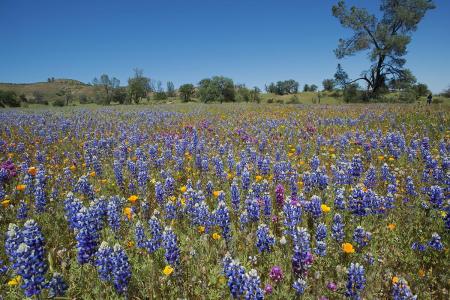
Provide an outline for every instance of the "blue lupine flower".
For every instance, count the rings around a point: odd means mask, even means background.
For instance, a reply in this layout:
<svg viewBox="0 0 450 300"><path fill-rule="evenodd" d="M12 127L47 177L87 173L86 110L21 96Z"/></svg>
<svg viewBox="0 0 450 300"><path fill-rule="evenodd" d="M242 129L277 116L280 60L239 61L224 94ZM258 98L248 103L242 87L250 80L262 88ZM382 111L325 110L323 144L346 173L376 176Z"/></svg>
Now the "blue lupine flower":
<svg viewBox="0 0 450 300"><path fill-rule="evenodd" d="M44 238L38 225L34 220L30 219L25 224L22 233L23 239L23 243L20 244L16 251L16 258L13 267L18 275L22 276L23 282L21 286L25 293L26 297L31 297L35 295L39 295L45 287L45 275L48 267L45 260L44 243Z"/></svg>
<svg viewBox="0 0 450 300"><path fill-rule="evenodd" d="M112 267L111 256L113 252L112 248L108 245L108 243L103 241L100 246L95 255L96 258L95 263L96 266L99 274L99 278L103 281L107 282L111 280L112 278Z"/></svg>
<svg viewBox="0 0 450 300"><path fill-rule="evenodd" d="M376 175L376 171L374 167L372 165L368 170L366 174L366 177L364 181L364 185L368 188L374 188L376 185L376 179L377 181Z"/></svg>
<svg viewBox="0 0 450 300"><path fill-rule="evenodd" d="M294 236L294 249L291 264L292 262L292 266L293 272L296 278L298 278L306 276L308 271L311 266L313 262L313 258L311 253L310 244L310 236L305 228L298 228Z"/></svg>
<svg viewBox="0 0 450 300"><path fill-rule="evenodd" d="M429 190L430 201L433 205L433 206L437 208L441 208L443 204L444 200L444 195L443 190L441 187L437 186L431 186Z"/></svg>
<svg viewBox="0 0 450 300"><path fill-rule="evenodd" d="M168 177L167 175L164 186L164 190L165 196L168 196L173 195L174 191L175 180L169 175Z"/></svg>
<svg viewBox="0 0 450 300"><path fill-rule="evenodd" d="M406 180L406 191L408 195L413 196L417 196L417 193L415 189L414 182L411 176L408 176Z"/></svg>
<svg viewBox="0 0 450 300"><path fill-rule="evenodd" d="M244 267L240 265L238 261L233 260L229 254L227 253L222 262L225 276L227 279L227 284L230 290L230 292L233 298L238 299L244 294L244 288L246 280L246 276Z"/></svg>
<svg viewBox="0 0 450 300"><path fill-rule="evenodd" d="M317 218L321 216L322 214L322 210L321 206L322 202L321 198L315 195L313 195L309 203L308 207L307 207L309 212L311 213L313 217Z"/></svg>
<svg viewBox="0 0 450 300"><path fill-rule="evenodd" d="M231 201L232 207L234 211L238 211L240 206L240 194L237 182L234 178L232 185L231 183L231 191L230 189L231 197Z"/></svg>
<svg viewBox="0 0 450 300"><path fill-rule="evenodd" d="M160 182L156 182L155 185L155 197L160 206L161 205L164 203L164 189L161 183Z"/></svg>
<svg viewBox="0 0 450 300"><path fill-rule="evenodd" d="M77 214L78 224L79 227L76 235L77 245L77 251L78 249L77 258L79 263L82 264L88 263L93 261L94 256L97 250L98 244L99 234L97 230L96 222L92 209L87 209L83 206Z"/></svg>
<svg viewBox="0 0 450 300"><path fill-rule="evenodd" d="M113 163L113 171L115 176L116 182L119 187L123 187L124 186L123 171L123 166L121 162L117 160L114 160Z"/></svg>
<svg viewBox="0 0 450 300"><path fill-rule="evenodd" d="M77 216L78 212L80 211L83 206L83 205L79 199L75 198L75 197L71 191L67 195L66 199L64 201L65 215L66 219L69 223L69 227L72 229L77 229L79 228L79 224Z"/></svg>
<svg viewBox="0 0 450 300"><path fill-rule="evenodd" d="M301 207L297 201L291 201L288 196L287 202L286 200L283 207L284 217L284 225L286 226L286 230L285 233L291 235L292 237L295 232L296 228L296 227L301 221L302 210Z"/></svg>
<svg viewBox="0 0 450 300"><path fill-rule="evenodd" d="M113 253L111 255L111 260L113 281L115 289L119 294L126 294L128 287L129 282L131 278L131 266L129 262L128 258L123 248L118 244L116 244L113 249Z"/></svg>
<svg viewBox="0 0 450 300"><path fill-rule="evenodd" d="M438 251L442 251L444 247L441 241L441 237L437 233L433 233L432 236L432 237L428 244L430 247Z"/></svg>
<svg viewBox="0 0 450 300"><path fill-rule="evenodd" d="M363 216L367 215L369 209L368 204L364 199L364 192L360 187L356 187L352 192L349 198L348 205L349 210L354 214L358 216Z"/></svg>
<svg viewBox="0 0 450 300"><path fill-rule="evenodd" d="M417 296L413 294L408 285L406 281L402 278L400 278L398 282L393 283L392 291L391 295L393 300L416 300Z"/></svg>
<svg viewBox="0 0 450 300"><path fill-rule="evenodd" d="M5 250L6 254L7 255L10 262L14 263L17 258L17 253L16 253L19 246L23 241L23 237L22 232L19 227L15 224L10 223L8 227L8 230L6 234L5 246Z"/></svg>
<svg viewBox="0 0 450 300"><path fill-rule="evenodd" d="M240 224L241 229L245 228L245 227L250 221L248 213L245 211L243 211L240 216L239 218Z"/></svg>
<svg viewBox="0 0 450 300"><path fill-rule="evenodd" d="M266 218L270 217L272 213L272 202L270 194L267 192L266 192L262 195L263 207L263 213Z"/></svg>
<svg viewBox="0 0 450 300"><path fill-rule="evenodd" d="M27 205L25 201L21 200L20 203L19 207L17 211L17 219L21 219L22 220L27 218L28 209Z"/></svg>
<svg viewBox="0 0 450 300"><path fill-rule="evenodd" d="M292 286L294 289L297 295L299 296L304 294L306 287L306 281L300 278L298 278L293 284Z"/></svg>
<svg viewBox="0 0 450 300"><path fill-rule="evenodd" d="M248 190L250 183L250 174L247 168L244 168L241 179L242 181L242 189L244 190Z"/></svg>
<svg viewBox="0 0 450 300"><path fill-rule="evenodd" d="M177 244L177 238L175 234L171 228L170 227L166 227L163 233L162 238L162 243L163 247L165 250L165 258L167 263L172 266L176 266L179 264L180 260L180 251Z"/></svg>
<svg viewBox="0 0 450 300"><path fill-rule="evenodd" d="M231 240L231 233L230 222L231 224L229 212L224 200L220 200L218 204L218 208L215 212L214 214L215 220L217 225L221 227L223 236L227 243ZM221 193L222 196L225 193Z"/></svg>
<svg viewBox="0 0 450 300"><path fill-rule="evenodd" d="M365 274L364 267L358 263L351 263L351 264L347 272L347 279L346 290L345 295L350 298L353 299L357 300L361 299L360 294L363 289L364 289L366 280L365 278Z"/></svg>
<svg viewBox="0 0 450 300"><path fill-rule="evenodd" d="M316 248L315 246L314 251L317 255L322 256L326 256L327 252L326 250L327 246L327 245L325 241L316 241Z"/></svg>
<svg viewBox="0 0 450 300"><path fill-rule="evenodd" d="M49 298L62 297L64 296L67 289L68 289L68 285L65 282L61 274L55 272L47 285L48 292L48 296Z"/></svg>
<svg viewBox="0 0 450 300"><path fill-rule="evenodd" d="M427 245L421 244L417 242L413 242L411 246L412 251L413 250L422 252L426 250L427 249Z"/></svg>
<svg viewBox="0 0 450 300"><path fill-rule="evenodd" d="M271 251L271 247L275 244L275 240L274 235L270 233L269 228L268 226L264 224L260 224L256 232L256 246L258 249L259 253L265 252L269 252Z"/></svg>
<svg viewBox="0 0 450 300"><path fill-rule="evenodd" d="M345 202L344 191L346 191L342 188L336 190L336 194L334 202L334 206L338 209L345 209Z"/></svg>
<svg viewBox="0 0 450 300"><path fill-rule="evenodd" d="M333 223L331 227L331 234L334 240L335 239L339 243L343 241L344 237L344 225L342 217L340 214L336 213L333 218Z"/></svg>
<svg viewBox="0 0 450 300"><path fill-rule="evenodd" d="M0 276L5 275L8 270L9 270L8 266L3 264L3 260L0 259Z"/></svg>
<svg viewBox="0 0 450 300"><path fill-rule="evenodd" d="M315 234L316 240L321 241L325 239L327 234L327 228L325 224L323 223L319 223L316 230L316 236Z"/></svg>
<svg viewBox="0 0 450 300"><path fill-rule="evenodd" d="M120 228L121 222L121 218L123 207L123 205L124 201L122 200L117 196L112 196L107 204L107 217L108 223L112 230L116 233L117 233Z"/></svg>
<svg viewBox="0 0 450 300"><path fill-rule="evenodd" d="M244 293L244 299L249 300L260 300L264 299L264 292L262 288L261 287L261 281L258 275L256 270L252 269L245 275L246 279L245 278Z"/></svg>
<svg viewBox="0 0 450 300"><path fill-rule="evenodd" d="M93 200L95 196L94 195L94 191L92 185L89 183L87 175L82 175L79 179L75 186L75 191L79 193L83 194L89 198L87 199Z"/></svg>
<svg viewBox="0 0 450 300"><path fill-rule="evenodd" d="M370 240L371 238L371 234L370 232L366 232L361 226L359 226L354 230L353 237L353 238L356 243L358 247L358 249L360 249L366 246Z"/></svg>
<svg viewBox="0 0 450 300"><path fill-rule="evenodd" d="M255 199L251 193L247 198L246 201L246 211L248 215L250 221L255 222L256 222L259 220L260 214L260 207L258 202L256 198Z"/></svg>
<svg viewBox="0 0 450 300"><path fill-rule="evenodd" d="M35 204L36 212L41 213L45 210L45 207L47 202L45 193L42 186L40 185L36 185L35 192Z"/></svg>

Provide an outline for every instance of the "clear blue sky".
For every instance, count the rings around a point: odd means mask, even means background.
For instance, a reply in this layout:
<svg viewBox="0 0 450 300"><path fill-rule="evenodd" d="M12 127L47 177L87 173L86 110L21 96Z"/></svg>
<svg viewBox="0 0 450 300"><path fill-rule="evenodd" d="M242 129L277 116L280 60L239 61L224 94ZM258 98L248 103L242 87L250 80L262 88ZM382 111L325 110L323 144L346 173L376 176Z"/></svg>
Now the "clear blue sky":
<svg viewBox="0 0 450 300"><path fill-rule="evenodd" d="M143 68L146 76L165 82L170 79L177 86L183 83L197 83L200 79L214 75L223 75L233 78L235 82L262 87L268 82L292 78L303 84L310 83L320 84L324 78L332 77L338 62L333 53L339 38L349 36L349 32L343 29L331 14L331 7L337 0L178 0L141 1L85 0L0 0L0 82L28 82L45 81L48 77L77 79L86 82L103 73L119 78L124 85L135 67ZM434 92L440 92L450 84L450 0L435 0L437 8L427 14L414 36L409 48L407 67L413 71L419 81L427 83ZM356 77L368 64L364 54L340 61L351 77ZM377 10L379 1L369 0L352 0L347 3L367 7L372 10Z"/></svg>

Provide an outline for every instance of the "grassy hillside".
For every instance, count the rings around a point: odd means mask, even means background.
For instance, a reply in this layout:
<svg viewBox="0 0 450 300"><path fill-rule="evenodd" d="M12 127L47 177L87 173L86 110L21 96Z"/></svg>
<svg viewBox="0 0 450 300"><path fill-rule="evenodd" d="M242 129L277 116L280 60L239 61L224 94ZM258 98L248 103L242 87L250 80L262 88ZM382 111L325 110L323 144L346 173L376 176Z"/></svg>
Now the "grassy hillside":
<svg viewBox="0 0 450 300"><path fill-rule="evenodd" d="M48 102L52 102L58 98L57 93L62 89L66 87L70 87L74 92L74 98L78 99L79 95L84 94L89 97L94 97L95 91L92 86L76 80L68 79L56 79L52 82L42 82L21 84L5 83L0 83L0 90L9 90L13 91L18 95L24 94L28 99L33 100L36 92L41 94L44 100L47 100Z"/></svg>

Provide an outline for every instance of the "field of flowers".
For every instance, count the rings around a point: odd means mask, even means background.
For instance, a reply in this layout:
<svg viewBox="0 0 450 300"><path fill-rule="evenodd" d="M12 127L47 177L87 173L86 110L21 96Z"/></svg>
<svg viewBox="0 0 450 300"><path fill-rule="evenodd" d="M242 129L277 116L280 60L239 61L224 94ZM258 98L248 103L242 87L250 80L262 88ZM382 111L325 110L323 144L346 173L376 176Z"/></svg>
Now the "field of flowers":
<svg viewBox="0 0 450 300"><path fill-rule="evenodd" d="M40 110L0 110L0 299L48 298L71 299L343 299L448 299L450 282L449 234L450 230L450 139L448 107L432 107L376 105L319 106L233 105L181 105L108 108L75 108Z"/></svg>

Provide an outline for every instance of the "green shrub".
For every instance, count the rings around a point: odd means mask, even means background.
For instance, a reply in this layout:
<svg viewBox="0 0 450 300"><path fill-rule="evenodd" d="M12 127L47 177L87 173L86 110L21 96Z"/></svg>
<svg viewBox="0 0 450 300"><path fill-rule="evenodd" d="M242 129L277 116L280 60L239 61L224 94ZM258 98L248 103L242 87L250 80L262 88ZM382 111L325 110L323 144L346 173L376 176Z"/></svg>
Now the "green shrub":
<svg viewBox="0 0 450 300"><path fill-rule="evenodd" d="M401 92L400 93L398 97L398 101L400 102L409 103L413 103L417 98L417 94L412 90L408 89Z"/></svg>
<svg viewBox="0 0 450 300"><path fill-rule="evenodd" d="M166 92L162 91L158 92L155 92L153 97L155 101L156 100L166 100L168 97Z"/></svg>
<svg viewBox="0 0 450 300"><path fill-rule="evenodd" d="M52 105L57 107L61 107L65 106L65 100L63 99L59 99L55 100L52 104Z"/></svg>
<svg viewBox="0 0 450 300"><path fill-rule="evenodd" d="M432 103L435 104L439 104L444 102L444 100L442 98L438 97L433 97Z"/></svg>
<svg viewBox="0 0 450 300"><path fill-rule="evenodd" d="M80 94L79 97L79 103L81 104L85 104L93 102L84 94Z"/></svg>
<svg viewBox="0 0 450 300"><path fill-rule="evenodd" d="M274 103L274 99L273 98L269 98L267 101L267 103L271 104Z"/></svg>
<svg viewBox="0 0 450 300"><path fill-rule="evenodd" d="M297 96L298 95L294 95L290 97L287 103L288 104L299 104L300 102Z"/></svg>
<svg viewBox="0 0 450 300"><path fill-rule="evenodd" d="M277 99L276 102L278 104L284 104L284 100L282 99Z"/></svg>
<svg viewBox="0 0 450 300"><path fill-rule="evenodd" d="M1 91L0 89L0 106L5 107L5 106L14 107L20 107L20 101L17 97L16 93L13 91Z"/></svg>

